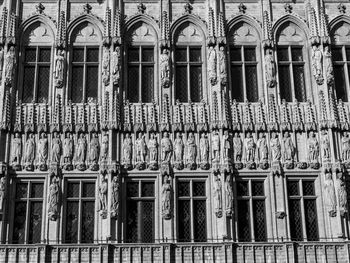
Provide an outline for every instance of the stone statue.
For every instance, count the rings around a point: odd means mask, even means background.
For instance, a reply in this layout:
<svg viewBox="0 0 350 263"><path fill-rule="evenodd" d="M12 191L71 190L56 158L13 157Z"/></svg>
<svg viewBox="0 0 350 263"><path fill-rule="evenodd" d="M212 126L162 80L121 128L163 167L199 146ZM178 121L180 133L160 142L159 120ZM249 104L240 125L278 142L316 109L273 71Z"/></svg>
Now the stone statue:
<svg viewBox="0 0 350 263"><path fill-rule="evenodd" d="M226 175L225 186L225 199L226 207L225 212L226 210L226 216L228 217L232 217L233 211L233 197L232 182L231 177L229 174L227 177Z"/></svg>
<svg viewBox="0 0 350 263"><path fill-rule="evenodd" d="M230 138L229 134L227 130L224 131L223 140L223 157L224 159L228 159L230 158L231 144Z"/></svg>
<svg viewBox="0 0 350 263"><path fill-rule="evenodd" d="M67 134L66 132L66 136L63 142L63 151L64 163L70 165L72 161L73 157L74 142L73 139L72 134L68 132Z"/></svg>
<svg viewBox="0 0 350 263"><path fill-rule="evenodd" d="M59 49L57 50L57 54L55 58L54 71L54 77L56 82L58 86L61 86L63 81L64 73L64 59L65 61L64 55L64 51Z"/></svg>
<svg viewBox="0 0 350 263"><path fill-rule="evenodd" d="M92 138L90 142L89 160L92 166L95 166L90 168L93 170L96 170L96 165L98 165L99 157L100 146L99 141L98 134L96 133L92 133Z"/></svg>
<svg viewBox="0 0 350 263"><path fill-rule="evenodd" d="M293 161L294 153L294 146L291 138L289 133L287 132L284 133L283 142L283 148L282 146L283 154L283 161L287 162L291 162Z"/></svg>
<svg viewBox="0 0 350 263"><path fill-rule="evenodd" d="M164 48L161 55L160 56L160 71L161 81L162 87L167 87L169 86L170 76L170 67L168 50L165 48Z"/></svg>
<svg viewBox="0 0 350 263"><path fill-rule="evenodd" d="M59 164L61 155L61 140L60 140L58 132L55 132L53 136L52 142L51 155L51 162Z"/></svg>
<svg viewBox="0 0 350 263"><path fill-rule="evenodd" d="M325 160L329 160L330 158L330 143L329 138L327 132L323 130L322 132L321 141L322 157Z"/></svg>
<svg viewBox="0 0 350 263"><path fill-rule="evenodd" d="M139 163L144 163L145 161L146 156L147 152L147 147L145 139L145 134L144 136L141 132L140 134L139 132L138 137L135 142L136 158L136 162Z"/></svg>
<svg viewBox="0 0 350 263"><path fill-rule="evenodd" d="M171 204L172 188L169 177L167 175L165 176L164 177L164 181L162 187L162 215L164 219L170 219L171 217Z"/></svg>
<svg viewBox="0 0 350 263"><path fill-rule="evenodd" d="M348 132L345 132L341 140L342 142L342 158L343 162L350 162L350 137Z"/></svg>
<svg viewBox="0 0 350 263"><path fill-rule="evenodd" d="M174 141L174 156L175 162L182 162L183 160L183 154L184 144L180 133L177 133L176 135L176 139Z"/></svg>
<svg viewBox="0 0 350 263"><path fill-rule="evenodd" d="M46 164L48 156L48 141L46 133L42 132L40 136L41 138L39 139L38 146L38 150L39 166L46 166Z"/></svg>
<svg viewBox="0 0 350 263"><path fill-rule="evenodd" d="M148 146L150 157L150 163L157 163L158 159L158 144L154 134L155 133L151 133L150 136L149 143L148 141Z"/></svg>
<svg viewBox="0 0 350 263"><path fill-rule="evenodd" d="M4 57L4 50L3 46L0 46L0 81L2 78L3 69Z"/></svg>
<svg viewBox="0 0 350 263"><path fill-rule="evenodd" d="M196 149L197 147L195 142L195 138L193 132L189 133L187 141L187 155L186 162L189 164L195 164L196 160L197 149Z"/></svg>
<svg viewBox="0 0 350 263"><path fill-rule="evenodd" d="M0 211L3 211L3 205L5 197L6 185L6 180L5 176L2 176L0 180Z"/></svg>
<svg viewBox="0 0 350 263"><path fill-rule="evenodd" d="M226 85L227 81L227 72L226 59L226 55L224 46L220 46L219 51L219 70L220 74L221 82L223 85Z"/></svg>
<svg viewBox="0 0 350 263"><path fill-rule="evenodd" d="M336 198L334 184L332 178L332 174L328 172L325 173L324 192L324 199L325 203L328 208L329 215L332 217L336 216Z"/></svg>
<svg viewBox="0 0 350 263"><path fill-rule="evenodd" d="M220 138L218 132L219 131L213 131L212 140L212 145L213 157L213 161L220 161Z"/></svg>
<svg viewBox="0 0 350 263"><path fill-rule="evenodd" d="M51 183L49 187L49 193L48 204L49 202L48 215L50 220L55 221L57 218L59 210L58 211L59 201L59 193L60 189L59 184L59 179L55 176L53 176L52 179Z"/></svg>
<svg viewBox="0 0 350 263"><path fill-rule="evenodd" d="M114 85L118 85L119 84L120 76L120 47L116 45L112 55L113 56L112 61L112 76Z"/></svg>
<svg viewBox="0 0 350 263"><path fill-rule="evenodd" d="M163 137L161 140L162 159L163 162L170 162L171 157L173 148L172 145L172 144L169 138L169 134L166 132L164 132Z"/></svg>
<svg viewBox="0 0 350 263"><path fill-rule="evenodd" d="M265 74L267 86L270 88L273 88L276 84L276 72L275 63L273 57L273 53L272 49L268 49L266 50L265 59Z"/></svg>
<svg viewBox="0 0 350 263"><path fill-rule="evenodd" d="M81 166L81 168L84 168L85 164L86 152L87 144L85 136L83 133L80 133L80 134L77 145L77 156L76 160L79 166Z"/></svg>
<svg viewBox="0 0 350 263"><path fill-rule="evenodd" d="M102 71L102 79L103 83L107 86L109 84L110 72L110 54L109 49L108 47L104 47L103 50Z"/></svg>
<svg viewBox="0 0 350 263"><path fill-rule="evenodd" d="M333 68L332 55L329 50L329 46L326 45L324 48L324 56L325 70L327 83L329 86L333 85L334 81L334 72Z"/></svg>
<svg viewBox="0 0 350 263"><path fill-rule="evenodd" d="M241 162L242 158L242 152L243 144L241 138L240 138L238 133L235 133L234 136L233 140L234 156L234 161L237 162Z"/></svg>
<svg viewBox="0 0 350 263"><path fill-rule="evenodd" d="M17 131L14 135L14 137L12 143L12 156L11 161L12 165L20 165L21 161L22 151L22 141L18 132Z"/></svg>
<svg viewBox="0 0 350 263"><path fill-rule="evenodd" d="M209 141L204 133L201 134L200 145L200 162L203 163L208 163L209 159Z"/></svg>
<svg viewBox="0 0 350 263"><path fill-rule="evenodd" d="M259 138L257 142L258 154L260 164L268 161L268 150L267 141L265 136L264 133L259 133Z"/></svg>
<svg viewBox="0 0 350 263"><path fill-rule="evenodd" d="M337 187L337 191L339 203L339 206L342 213L346 213L348 211L347 204L347 197L346 184L343 177L343 173L341 172L337 172L336 177Z"/></svg>
<svg viewBox="0 0 350 263"><path fill-rule="evenodd" d="M317 140L316 135L315 136L314 132L310 131L308 140L307 140L308 158L309 162L314 162L314 163L318 162L319 152L319 144Z"/></svg>
<svg viewBox="0 0 350 263"><path fill-rule="evenodd" d="M270 144L272 159L273 162L279 162L281 159L281 145L279 140L278 135L277 133L273 132L271 136Z"/></svg>
<svg viewBox="0 0 350 263"><path fill-rule="evenodd" d="M7 52L5 60L5 80L6 84L10 84L12 82L14 70L16 62L16 57L15 50L14 46L11 46L9 50Z"/></svg>
<svg viewBox="0 0 350 263"><path fill-rule="evenodd" d="M106 213L107 207L107 195L108 185L106 177L102 174L100 174L100 182L98 194L99 198L99 211L100 211L102 216L103 213Z"/></svg>
<svg viewBox="0 0 350 263"><path fill-rule="evenodd" d="M127 166L130 166L132 161L132 142L129 134L126 134L124 139L122 149L123 147L123 164Z"/></svg>
<svg viewBox="0 0 350 263"><path fill-rule="evenodd" d="M25 158L26 168L27 170L31 170L34 168L32 168L35 157L35 147L34 134L30 133L28 138L26 142L25 153L24 160Z"/></svg>
<svg viewBox="0 0 350 263"><path fill-rule="evenodd" d="M256 145L255 144L254 139L249 131L246 136L245 146L246 156L246 161L247 163L252 162L254 162L255 152Z"/></svg>
<svg viewBox="0 0 350 263"><path fill-rule="evenodd" d="M109 148L109 138L108 133L105 133L102 138L101 151L101 160L107 160L108 156Z"/></svg>
<svg viewBox="0 0 350 263"><path fill-rule="evenodd" d="M322 69L323 71L322 60L322 56L323 58L322 52L318 46L314 45L312 47L312 60L313 74L315 78L317 83L320 85L322 84L323 80Z"/></svg>
<svg viewBox="0 0 350 263"><path fill-rule="evenodd" d="M218 175L213 174L213 180L214 178L213 186L214 202L215 212L216 216L220 218L222 215L222 186L220 178Z"/></svg>
<svg viewBox="0 0 350 263"><path fill-rule="evenodd" d="M213 46L211 46L209 47L208 56L208 73L209 79L212 85L215 85L217 80L217 76L216 59L216 52Z"/></svg>
<svg viewBox="0 0 350 263"><path fill-rule="evenodd" d="M116 218L118 217L119 205L119 189L120 191L119 176L117 175L113 177L112 184L112 188L111 205L111 216L112 218Z"/></svg>

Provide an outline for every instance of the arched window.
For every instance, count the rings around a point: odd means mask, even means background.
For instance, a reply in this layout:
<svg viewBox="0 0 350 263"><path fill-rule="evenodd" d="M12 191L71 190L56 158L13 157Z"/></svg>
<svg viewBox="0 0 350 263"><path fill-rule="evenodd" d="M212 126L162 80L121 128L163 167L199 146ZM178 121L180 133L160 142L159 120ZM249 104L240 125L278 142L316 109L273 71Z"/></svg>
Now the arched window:
<svg viewBox="0 0 350 263"><path fill-rule="evenodd" d="M154 98L155 56L155 46L157 39L154 29L149 25L142 22L137 22L128 32L129 45L127 52L127 97L130 102L141 102L148 103L152 102Z"/></svg>
<svg viewBox="0 0 350 263"><path fill-rule="evenodd" d="M25 31L22 43L22 54L21 58L22 66L22 77L20 82L22 83L22 101L26 103L33 102L42 103L48 101L50 82L50 68L52 56L51 57L52 45L54 40L52 32L45 23L36 22Z"/></svg>
<svg viewBox="0 0 350 263"><path fill-rule="evenodd" d="M251 102L257 102L259 98L258 79L258 73L257 68L260 58L258 45L259 43L259 36L255 28L245 22L239 22L233 26L229 33L229 44L231 79L231 92L232 98L239 102L243 102L247 100Z"/></svg>
<svg viewBox="0 0 350 263"><path fill-rule="evenodd" d="M201 30L194 24L190 22L186 22L177 29L175 36L175 49L174 53L175 65L175 98L181 102L200 102L203 98L203 94L202 85L203 81L202 76L203 74L202 69L204 56L202 48L204 37Z"/></svg>
<svg viewBox="0 0 350 263"><path fill-rule="evenodd" d="M280 27L277 32L277 50L278 72L278 76L280 92L280 98L284 99L288 102L292 102L294 97L300 102L306 101L307 97L305 86L305 63L307 60L307 53L305 47L306 36L302 30L295 24L291 22L287 22Z"/></svg>
<svg viewBox="0 0 350 263"><path fill-rule="evenodd" d="M350 29L350 24L346 22L340 22L332 29L331 33L333 45L332 50L332 55L334 66L334 78L337 98L347 102L348 100L350 84L350 45L349 41Z"/></svg>
<svg viewBox="0 0 350 263"><path fill-rule="evenodd" d="M99 74L100 48L101 38L99 30L95 26L88 22L84 22L77 27L73 32L71 40L71 48L70 63L71 61L70 97L73 103L89 102L93 102L97 100L99 83Z"/></svg>

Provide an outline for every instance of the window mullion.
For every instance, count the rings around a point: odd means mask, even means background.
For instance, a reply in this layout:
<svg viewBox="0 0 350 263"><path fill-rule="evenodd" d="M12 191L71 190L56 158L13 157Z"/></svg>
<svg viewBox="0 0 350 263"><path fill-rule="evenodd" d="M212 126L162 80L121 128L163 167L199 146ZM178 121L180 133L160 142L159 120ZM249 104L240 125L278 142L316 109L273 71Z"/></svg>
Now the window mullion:
<svg viewBox="0 0 350 263"><path fill-rule="evenodd" d="M307 241L306 221L305 212L304 200L304 196L303 189L302 180L299 180L300 198L300 207L302 219L302 223L303 237L303 241Z"/></svg>
<svg viewBox="0 0 350 263"><path fill-rule="evenodd" d="M26 220L25 229L24 234L25 232L24 244L28 244L29 242L29 234L30 216L30 198L31 186L31 182L29 182L27 183L28 187L28 191L26 201Z"/></svg>
<svg viewBox="0 0 350 263"><path fill-rule="evenodd" d="M191 65L190 58L190 49L188 45L187 47L187 92L188 96L186 97L188 97L187 102L192 101L191 94L191 90L190 69ZM192 182L191 185L192 187Z"/></svg>
<svg viewBox="0 0 350 263"><path fill-rule="evenodd" d="M246 68L246 66L244 54L244 47L242 44L241 49L242 66L242 74L241 78L242 77L243 93L243 101L244 103L247 99L246 81L245 66Z"/></svg>
<svg viewBox="0 0 350 263"><path fill-rule="evenodd" d="M139 46L139 82L138 97L139 95L138 102L140 102L141 101L142 103L142 65L143 67L142 62L142 46Z"/></svg>
<svg viewBox="0 0 350 263"><path fill-rule="evenodd" d="M254 229L255 225L254 225L253 208L253 199L252 184L252 180L249 180L249 195L250 195L248 200L249 200L249 210L250 219L249 217L250 223L251 237L251 241L254 242L255 242L255 233Z"/></svg>
<svg viewBox="0 0 350 263"><path fill-rule="evenodd" d="M293 101L296 96L295 95L294 77L293 72L293 60L292 55L291 46L288 46L289 65L291 88L291 92L292 96L291 101Z"/></svg>
<svg viewBox="0 0 350 263"><path fill-rule="evenodd" d="M82 181L80 181L79 186L79 198L78 203L79 207L78 214L78 239L77 237L78 244L82 243L81 237L82 235L81 236L82 226L81 222L82 214Z"/></svg>

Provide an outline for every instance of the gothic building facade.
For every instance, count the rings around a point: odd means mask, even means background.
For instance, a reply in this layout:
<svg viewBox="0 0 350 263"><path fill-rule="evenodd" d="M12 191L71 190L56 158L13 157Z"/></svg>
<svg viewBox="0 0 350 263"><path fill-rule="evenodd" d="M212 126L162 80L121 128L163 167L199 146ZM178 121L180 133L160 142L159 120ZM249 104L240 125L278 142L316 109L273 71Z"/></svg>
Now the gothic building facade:
<svg viewBox="0 0 350 263"><path fill-rule="evenodd" d="M350 2L343 0L245 0L42 0L1 0L0 26L0 262L350 262L348 201L350 158L350 114Z"/></svg>

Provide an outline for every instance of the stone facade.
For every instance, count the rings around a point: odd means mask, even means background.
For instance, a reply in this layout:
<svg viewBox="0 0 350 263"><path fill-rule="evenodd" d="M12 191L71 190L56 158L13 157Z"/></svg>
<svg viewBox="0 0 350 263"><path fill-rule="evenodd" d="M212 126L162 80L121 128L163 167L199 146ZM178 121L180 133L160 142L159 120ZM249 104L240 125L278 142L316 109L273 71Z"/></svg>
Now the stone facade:
<svg viewBox="0 0 350 263"><path fill-rule="evenodd" d="M0 174L0 262L324 262L349 262L348 170L350 166L349 108L350 72L350 4L345 1L317 0L296 1L262 0L258 1L214 0L183 1L179 0L100 0L22 1L1 0L0 42Z"/></svg>

